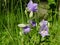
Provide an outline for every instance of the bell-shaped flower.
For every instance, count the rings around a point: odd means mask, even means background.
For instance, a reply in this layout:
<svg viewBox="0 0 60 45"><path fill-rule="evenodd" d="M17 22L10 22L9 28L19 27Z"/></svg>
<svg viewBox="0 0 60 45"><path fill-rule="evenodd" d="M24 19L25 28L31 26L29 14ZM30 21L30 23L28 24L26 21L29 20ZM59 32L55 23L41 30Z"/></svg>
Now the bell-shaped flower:
<svg viewBox="0 0 60 45"><path fill-rule="evenodd" d="M23 31L25 34L29 32L30 32L30 28L29 24L18 24L18 27L22 27Z"/></svg>
<svg viewBox="0 0 60 45"><path fill-rule="evenodd" d="M48 21L45 21L44 19L39 23L40 25L40 32L38 33L40 33L42 37L48 36L49 35L48 32L49 29L47 23L48 25Z"/></svg>
<svg viewBox="0 0 60 45"><path fill-rule="evenodd" d="M23 26L23 31L25 34L29 32L30 32L30 26L25 26L24 28Z"/></svg>
<svg viewBox="0 0 60 45"><path fill-rule="evenodd" d="M36 26L36 22L32 20L30 20L30 24L34 27Z"/></svg>
<svg viewBox="0 0 60 45"><path fill-rule="evenodd" d="M37 8L38 4L37 3L33 3L32 0L30 0L28 4L27 3L27 7L29 11L33 11L33 12L37 11Z"/></svg>
<svg viewBox="0 0 60 45"><path fill-rule="evenodd" d="M48 21L45 21L44 19L38 24L41 26L47 25L48 23Z"/></svg>

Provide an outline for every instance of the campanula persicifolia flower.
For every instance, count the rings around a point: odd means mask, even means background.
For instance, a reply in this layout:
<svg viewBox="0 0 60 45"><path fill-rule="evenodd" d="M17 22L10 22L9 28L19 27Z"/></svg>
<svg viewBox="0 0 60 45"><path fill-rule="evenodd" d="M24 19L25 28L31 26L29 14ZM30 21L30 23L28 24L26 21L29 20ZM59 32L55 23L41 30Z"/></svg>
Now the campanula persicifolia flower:
<svg viewBox="0 0 60 45"><path fill-rule="evenodd" d="M27 7L29 11L33 11L33 12L37 11L37 8L38 4L37 3L33 3L33 2L34 1L30 0L28 4L27 3Z"/></svg>
<svg viewBox="0 0 60 45"><path fill-rule="evenodd" d="M48 35L49 35L48 32L49 28L48 30L48 24L47 26L48 22L49 21L45 21L44 18L40 23L40 32L38 33L40 33L42 37L44 37Z"/></svg>
<svg viewBox="0 0 60 45"><path fill-rule="evenodd" d="M36 22L32 20L31 19L30 23L34 28L36 26Z"/></svg>
<svg viewBox="0 0 60 45"><path fill-rule="evenodd" d="M19 27L23 28L23 31L26 35L26 33L30 32L30 28L29 24L18 24L18 28Z"/></svg>
<svg viewBox="0 0 60 45"><path fill-rule="evenodd" d="M23 26L23 31L25 34L29 32L30 32L30 26L25 26L24 28Z"/></svg>

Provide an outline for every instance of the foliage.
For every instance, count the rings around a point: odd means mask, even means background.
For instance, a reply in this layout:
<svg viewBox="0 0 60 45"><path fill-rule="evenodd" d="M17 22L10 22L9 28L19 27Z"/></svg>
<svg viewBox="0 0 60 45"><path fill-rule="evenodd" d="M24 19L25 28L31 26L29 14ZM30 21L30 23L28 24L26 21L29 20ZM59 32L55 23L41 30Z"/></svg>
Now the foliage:
<svg viewBox="0 0 60 45"><path fill-rule="evenodd" d="M25 35L21 33L20 33L22 30L21 28L18 28L18 26L17 26L19 23L26 23L27 22L27 18L25 18L27 16L25 15L24 11L26 7L26 5L29 1L28 0L0 0L0 45L60 45L60 30L59 29L60 29L60 19L58 19L58 21L56 20L55 16L54 16L55 21L53 21L53 25L50 23L49 34L50 34L50 36L44 38L44 39L41 39L41 35L37 33L39 32L39 26L38 27L35 27L34 28L32 27L32 29L31 32ZM37 15L36 19L34 16L35 19L37 23L40 21L41 21L41 16L40 16L41 14L40 13L39 10L38 11L37 13L34 13L34 15ZM49 11L48 17L49 17L49 14L52 15L51 13L53 13L50 10L48 10ZM37 1L39 3L40 3L39 0L38 1L37 0L33 0L35 2ZM51 17L46 20L50 21ZM38 6L38 9L40 9L42 7ZM56 13L55 13L56 16ZM51 1L50 1L51 2ZM40 4L39 4L40 5ZM29 12L28 12L29 13ZM44 12L43 12L44 13ZM42 16L43 17L43 16Z"/></svg>

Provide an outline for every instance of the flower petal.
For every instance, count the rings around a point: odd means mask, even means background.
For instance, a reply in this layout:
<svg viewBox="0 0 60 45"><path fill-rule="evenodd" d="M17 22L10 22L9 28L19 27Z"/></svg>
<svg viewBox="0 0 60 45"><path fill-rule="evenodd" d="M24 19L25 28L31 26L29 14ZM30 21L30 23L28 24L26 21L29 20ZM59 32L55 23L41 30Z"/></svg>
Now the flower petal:
<svg viewBox="0 0 60 45"><path fill-rule="evenodd" d="M35 21L31 20L30 23L33 27L37 25Z"/></svg>
<svg viewBox="0 0 60 45"><path fill-rule="evenodd" d="M48 21L46 21L44 19L38 24L41 26L49 24L48 23Z"/></svg>
<svg viewBox="0 0 60 45"><path fill-rule="evenodd" d="M37 6L38 4L37 3L33 3L32 0L30 0L27 6L28 10L31 11L36 11L37 10Z"/></svg>
<svg viewBox="0 0 60 45"><path fill-rule="evenodd" d="M42 37L48 36L48 34L49 36L48 31L41 31L40 33Z"/></svg>

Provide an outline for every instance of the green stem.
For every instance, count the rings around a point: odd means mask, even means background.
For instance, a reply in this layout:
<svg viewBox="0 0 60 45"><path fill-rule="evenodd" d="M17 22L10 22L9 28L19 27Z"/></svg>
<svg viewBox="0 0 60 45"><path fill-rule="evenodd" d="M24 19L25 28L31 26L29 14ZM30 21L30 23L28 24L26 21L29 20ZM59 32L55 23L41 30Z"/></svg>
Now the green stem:
<svg viewBox="0 0 60 45"><path fill-rule="evenodd" d="M23 15L22 4L22 0L20 0L21 10L22 20L22 24L24 21L23 18L24 20Z"/></svg>

